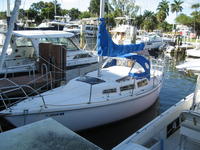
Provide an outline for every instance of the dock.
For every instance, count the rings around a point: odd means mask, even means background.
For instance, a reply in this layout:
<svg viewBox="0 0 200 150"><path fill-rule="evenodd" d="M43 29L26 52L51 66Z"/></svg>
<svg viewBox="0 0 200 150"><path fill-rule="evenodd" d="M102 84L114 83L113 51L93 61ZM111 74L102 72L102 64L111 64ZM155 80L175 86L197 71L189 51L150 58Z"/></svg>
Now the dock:
<svg viewBox="0 0 200 150"><path fill-rule="evenodd" d="M83 150L102 150L101 148L95 145L77 134L69 129L65 127L56 121L50 118L48 118L48 119L40 121L24 126L4 132L0 134L0 138L1 142L0 147L1 150L6 150L10 149L15 150L28 150L26 149L33 150Z"/></svg>

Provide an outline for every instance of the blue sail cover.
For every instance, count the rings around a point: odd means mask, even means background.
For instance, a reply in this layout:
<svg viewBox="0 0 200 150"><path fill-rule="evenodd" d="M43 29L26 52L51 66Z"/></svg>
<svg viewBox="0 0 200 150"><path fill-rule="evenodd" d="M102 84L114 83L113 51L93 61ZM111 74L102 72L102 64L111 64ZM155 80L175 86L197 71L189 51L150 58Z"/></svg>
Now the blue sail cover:
<svg viewBox="0 0 200 150"><path fill-rule="evenodd" d="M140 55L128 54L126 54L120 57L129 59L134 60L140 64L144 69L145 72L139 73L131 73L130 71L129 76L133 77L137 79L143 78L145 77L150 80L150 64L149 60L148 60L144 57Z"/></svg>
<svg viewBox="0 0 200 150"><path fill-rule="evenodd" d="M105 19L104 18L100 18L101 23L100 23L98 31L97 40L97 45L98 55L101 56L106 56L115 57L123 55L128 53L137 52L143 50L145 45L144 43L138 44L120 45L115 44L112 40L111 36L110 35L106 29Z"/></svg>
<svg viewBox="0 0 200 150"><path fill-rule="evenodd" d="M144 43L138 44L120 45L115 44L112 40L110 35L106 29L105 19L104 18L100 18L101 23L100 23L98 31L97 40L97 45L98 55L100 56L119 57L125 58L133 60L137 62L143 67L145 72L139 73L129 73L129 76L136 78L145 78L143 77L150 79L150 63L145 57L138 55L131 54L129 53L141 51L144 49Z"/></svg>

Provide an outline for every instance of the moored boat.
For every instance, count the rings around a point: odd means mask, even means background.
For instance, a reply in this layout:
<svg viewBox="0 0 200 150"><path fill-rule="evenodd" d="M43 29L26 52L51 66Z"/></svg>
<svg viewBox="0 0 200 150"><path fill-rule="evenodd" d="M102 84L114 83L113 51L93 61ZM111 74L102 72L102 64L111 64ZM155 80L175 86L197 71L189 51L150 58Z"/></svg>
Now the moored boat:
<svg viewBox="0 0 200 150"><path fill-rule="evenodd" d="M101 23L99 27L98 40L98 55L103 56L114 57L118 59L108 61L104 66L106 67L98 71L91 72L84 76L78 77L72 80L67 84L58 88L48 91L37 96L28 98L21 102L5 110L0 112L5 118L15 125L19 126L46 118L51 117L73 130L80 130L90 128L112 122L134 115L150 107L156 100L159 94L162 85L163 73L163 66L158 65L154 66L145 57L135 54L129 53L143 50L145 44L133 45L117 45L113 43L105 27L105 23L104 19L101 19ZM159 64L163 64L160 61Z"/></svg>

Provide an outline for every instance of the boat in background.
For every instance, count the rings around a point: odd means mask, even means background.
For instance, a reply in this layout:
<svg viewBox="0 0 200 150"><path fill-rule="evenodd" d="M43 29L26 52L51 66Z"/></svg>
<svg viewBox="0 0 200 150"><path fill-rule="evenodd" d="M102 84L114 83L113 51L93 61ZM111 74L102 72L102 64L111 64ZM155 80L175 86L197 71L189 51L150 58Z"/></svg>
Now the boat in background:
<svg viewBox="0 0 200 150"><path fill-rule="evenodd" d="M30 27L27 22L31 22L32 24L36 21L32 20L26 20L26 22L17 22L15 29L16 30L55 30L59 31L58 30L62 31L65 25L67 25L70 21L71 18L67 15L63 16L54 16L54 20L50 20L46 19L42 21L42 23L37 26L36 25L35 23L34 26L36 27Z"/></svg>
<svg viewBox="0 0 200 150"><path fill-rule="evenodd" d="M186 55L187 57L200 58L200 44L196 44L196 48L192 49L190 49L186 50Z"/></svg>
<svg viewBox="0 0 200 150"><path fill-rule="evenodd" d="M7 21L5 20L0 20L0 32L5 32L7 29Z"/></svg>
<svg viewBox="0 0 200 150"><path fill-rule="evenodd" d="M160 46L168 42L168 40L164 41L162 37L156 33L154 32L150 32L152 33L148 33L143 35L138 36L141 38L139 39L138 40L137 38L136 43L141 43L141 42L145 43L145 48L148 49L159 49Z"/></svg>
<svg viewBox="0 0 200 150"><path fill-rule="evenodd" d="M182 64L176 66L176 67L179 71L188 72L188 71L191 72L191 71L194 72L200 72L200 59L193 59L188 61L187 61Z"/></svg>
<svg viewBox="0 0 200 150"><path fill-rule="evenodd" d="M133 43L134 33L136 36L136 28L134 26L127 24L123 24L119 25L110 31L113 36L112 35L112 40L117 44L129 44Z"/></svg>
<svg viewBox="0 0 200 150"><path fill-rule="evenodd" d="M74 34L65 32L63 31L52 31L30 30L23 30L21 31L13 31L13 36L12 34L10 45L7 51L6 56L6 57L3 63L3 67L0 70L0 74L6 74L20 72L25 72L36 71L40 68L38 68L38 64L40 59L45 59L41 55L39 45L42 43L61 45L66 49L66 69L69 70L78 68L78 69L82 68L81 71L83 74L96 69L97 67L97 56L96 56L89 52L88 51L79 49L76 45L72 40ZM53 65L50 61L51 58L46 58L47 60L46 61ZM88 66L93 64L94 66L90 69L89 70ZM81 74L79 74L75 75L74 73L73 78ZM73 79L68 76L68 80Z"/></svg>
<svg viewBox="0 0 200 150"><path fill-rule="evenodd" d="M70 23L66 25L65 25L63 29L63 31L74 33L75 35L79 35L81 34L81 30L83 31L84 37L96 37L97 35L97 29L98 31L97 25L92 25L88 24L84 25L76 24L77 23L73 24L75 23ZM84 29L81 29L82 28Z"/></svg>

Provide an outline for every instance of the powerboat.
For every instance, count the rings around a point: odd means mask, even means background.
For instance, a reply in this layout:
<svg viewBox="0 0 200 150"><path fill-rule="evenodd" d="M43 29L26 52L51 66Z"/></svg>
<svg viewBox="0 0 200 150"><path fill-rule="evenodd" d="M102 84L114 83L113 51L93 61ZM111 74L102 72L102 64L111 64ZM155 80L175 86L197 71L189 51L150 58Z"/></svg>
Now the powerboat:
<svg viewBox="0 0 200 150"><path fill-rule="evenodd" d="M81 25L83 28L83 32L85 37L90 37L90 38L92 37L96 37L98 28L97 27L96 25L91 25L89 24L83 25L72 23L68 23L70 24L65 25L63 29L63 31L74 33L76 35L80 35L81 29Z"/></svg>
<svg viewBox="0 0 200 150"><path fill-rule="evenodd" d="M41 58L39 45L42 43L49 43L58 45L62 45L66 50L66 68L67 70L89 66L90 65L95 63L96 67L94 66L92 70L89 70L86 72L94 70L97 68L97 56L93 55L93 54L86 50L79 49L74 43L72 39L74 35L74 34L68 32L60 31L53 31L31 30L24 30L20 31L13 31L13 33L11 39L9 48L7 49L7 53L1 55L6 55L5 59L3 62L3 66L0 70L0 74L4 74L20 72L29 72L31 68L31 70L38 70L38 67L39 59L43 59ZM83 68L82 70L84 74L85 73L86 73Z"/></svg>

